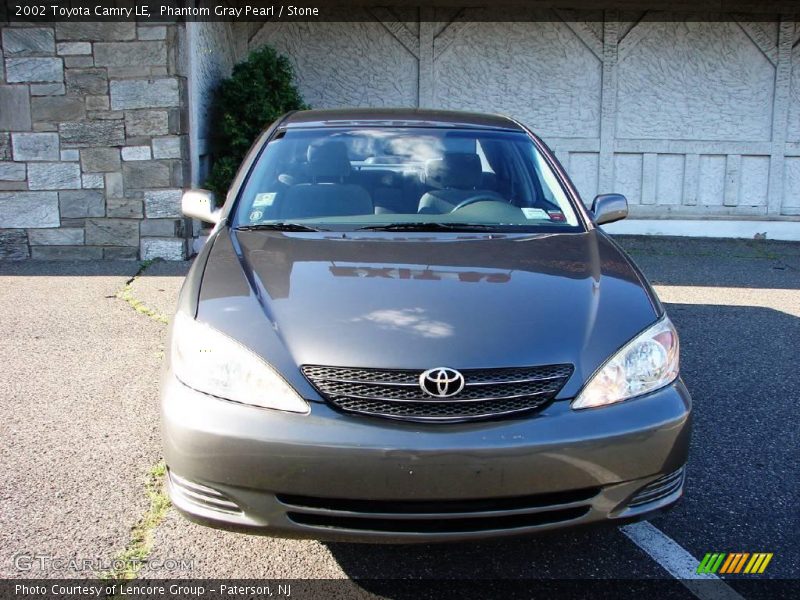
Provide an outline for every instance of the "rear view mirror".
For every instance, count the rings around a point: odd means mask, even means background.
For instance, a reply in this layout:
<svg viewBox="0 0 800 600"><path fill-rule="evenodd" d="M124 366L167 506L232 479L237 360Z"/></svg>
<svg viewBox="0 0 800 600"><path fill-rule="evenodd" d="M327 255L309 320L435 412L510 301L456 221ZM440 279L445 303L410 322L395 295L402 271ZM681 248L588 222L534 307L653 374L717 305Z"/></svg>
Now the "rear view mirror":
<svg viewBox="0 0 800 600"><path fill-rule="evenodd" d="M205 222L209 222L215 224L219 222L221 214L221 210L215 207L215 197L212 191L201 189L195 189L184 192L182 199L182 212L185 216L198 219Z"/></svg>
<svg viewBox="0 0 800 600"><path fill-rule="evenodd" d="M597 196L594 200L591 208L596 224L600 225L621 220L627 217L628 213L628 204L625 196L618 194L603 194Z"/></svg>

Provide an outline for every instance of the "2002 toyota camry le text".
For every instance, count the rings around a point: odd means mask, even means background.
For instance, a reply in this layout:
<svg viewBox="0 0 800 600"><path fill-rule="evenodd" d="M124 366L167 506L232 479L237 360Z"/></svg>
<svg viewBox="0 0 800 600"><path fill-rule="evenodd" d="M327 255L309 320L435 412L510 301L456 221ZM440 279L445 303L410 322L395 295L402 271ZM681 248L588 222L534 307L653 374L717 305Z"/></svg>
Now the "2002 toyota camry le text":
<svg viewBox="0 0 800 600"><path fill-rule="evenodd" d="M601 521L619 523L670 507L682 495L689 440L691 399L679 376L679 338L657 297L631 259L597 226L626 217L627 201L618 194L599 195L587 211L560 165L540 139L516 121L496 116L419 109L290 112L265 131L244 161L221 210L209 192L194 189L183 196L184 214L217 224L186 278L172 325L168 366L162 386L162 419L170 496L188 518L211 526L270 535L358 541L434 541L520 534Z"/></svg>

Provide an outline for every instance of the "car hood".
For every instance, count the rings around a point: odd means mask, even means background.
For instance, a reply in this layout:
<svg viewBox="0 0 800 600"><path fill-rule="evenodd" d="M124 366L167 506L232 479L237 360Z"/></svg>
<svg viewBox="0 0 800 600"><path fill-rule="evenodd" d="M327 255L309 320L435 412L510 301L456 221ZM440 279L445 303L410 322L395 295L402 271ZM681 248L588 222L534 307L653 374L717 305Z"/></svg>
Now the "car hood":
<svg viewBox="0 0 800 600"><path fill-rule="evenodd" d="M403 233L361 232L346 235L329 233L238 232L222 229L215 239L202 281L197 317L247 345L279 369L291 382L304 364L362 367L425 369L442 366L465 369L572 363L576 371L559 396L568 398L617 349L657 319L661 308L648 284L623 253L600 231L564 234Z"/></svg>

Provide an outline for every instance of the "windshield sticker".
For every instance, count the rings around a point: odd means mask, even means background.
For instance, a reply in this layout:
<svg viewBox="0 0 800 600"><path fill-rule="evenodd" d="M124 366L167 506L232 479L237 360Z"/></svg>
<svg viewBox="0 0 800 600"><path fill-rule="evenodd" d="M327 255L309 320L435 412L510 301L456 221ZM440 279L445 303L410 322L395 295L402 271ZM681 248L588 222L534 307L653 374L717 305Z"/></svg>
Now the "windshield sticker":
<svg viewBox="0 0 800 600"><path fill-rule="evenodd" d="M530 220L535 219L545 220L549 220L548 213L544 210L537 208L525 207L520 208L523 212L525 217Z"/></svg>
<svg viewBox="0 0 800 600"><path fill-rule="evenodd" d="M272 206L276 195L275 191L271 193L260 193L256 195L253 204L253 208L257 207Z"/></svg>
<svg viewBox="0 0 800 600"><path fill-rule="evenodd" d="M252 210L249 216L249 220L252 222L256 222L261 220L263 215L262 211L258 210Z"/></svg>

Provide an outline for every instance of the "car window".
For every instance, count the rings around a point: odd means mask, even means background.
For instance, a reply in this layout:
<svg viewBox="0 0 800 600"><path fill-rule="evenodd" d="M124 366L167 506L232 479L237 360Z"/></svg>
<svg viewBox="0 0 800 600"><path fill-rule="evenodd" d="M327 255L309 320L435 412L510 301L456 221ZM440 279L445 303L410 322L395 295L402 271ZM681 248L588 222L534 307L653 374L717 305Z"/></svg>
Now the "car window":
<svg viewBox="0 0 800 600"><path fill-rule="evenodd" d="M237 206L235 221L238 227L291 222L328 229L348 229L385 224L464 224L504 230L534 230L545 228L566 231L581 230L577 215L559 181L530 138L525 133L474 129L393 127L327 128L291 129L281 132L263 149L246 181Z"/></svg>

